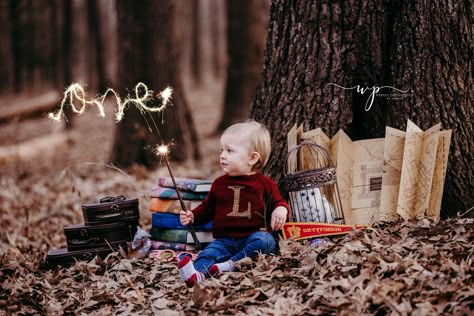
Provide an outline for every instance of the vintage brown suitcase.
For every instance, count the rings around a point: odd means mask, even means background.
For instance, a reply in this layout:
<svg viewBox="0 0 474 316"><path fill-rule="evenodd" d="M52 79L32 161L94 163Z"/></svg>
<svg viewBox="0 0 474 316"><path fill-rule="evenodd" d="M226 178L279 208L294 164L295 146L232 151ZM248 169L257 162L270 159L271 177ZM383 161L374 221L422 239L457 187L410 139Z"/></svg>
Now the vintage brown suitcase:
<svg viewBox="0 0 474 316"><path fill-rule="evenodd" d="M84 260L89 261L98 256L104 259L106 256L114 251L110 248L95 248L79 250L72 251L67 248L55 249L49 250L47 256L46 260L47 264L54 266L60 265L61 266L68 266L73 265L76 261L80 261Z"/></svg>
<svg viewBox="0 0 474 316"><path fill-rule="evenodd" d="M139 218L139 204L138 199L128 199L122 195L115 197L107 197L100 199L100 203L88 204L83 204L82 209L85 225L99 225L103 223L116 222L118 221L123 222L138 222Z"/></svg>
<svg viewBox="0 0 474 316"><path fill-rule="evenodd" d="M137 230L138 221L133 222L121 222L105 223L98 225L94 225L76 224L63 227L67 242L67 247L70 251L94 248L111 247L115 249L118 248L119 244L126 245L126 243L132 240Z"/></svg>

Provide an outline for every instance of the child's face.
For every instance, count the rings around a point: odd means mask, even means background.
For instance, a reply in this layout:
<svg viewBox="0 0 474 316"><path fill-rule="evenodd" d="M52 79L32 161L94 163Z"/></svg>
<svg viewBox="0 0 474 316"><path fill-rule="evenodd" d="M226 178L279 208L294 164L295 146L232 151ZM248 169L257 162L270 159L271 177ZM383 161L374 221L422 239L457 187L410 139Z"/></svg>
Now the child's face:
<svg viewBox="0 0 474 316"><path fill-rule="evenodd" d="M252 169L253 164L250 161L251 156L250 147L245 137L236 133L224 133L221 137L221 150L220 161L223 171L231 176L248 175L256 173Z"/></svg>

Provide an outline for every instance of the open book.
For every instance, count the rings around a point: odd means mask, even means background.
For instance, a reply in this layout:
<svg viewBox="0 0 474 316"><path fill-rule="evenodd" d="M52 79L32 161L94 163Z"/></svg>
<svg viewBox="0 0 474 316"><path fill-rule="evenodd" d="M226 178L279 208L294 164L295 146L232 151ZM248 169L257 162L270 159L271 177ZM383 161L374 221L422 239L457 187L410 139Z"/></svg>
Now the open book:
<svg viewBox="0 0 474 316"><path fill-rule="evenodd" d="M384 175L382 183L382 199L380 215L382 220L394 220L399 215L408 220L426 217L433 220L439 219L451 138L452 130L442 130L439 123L424 132L412 122L408 120L406 133L401 131L387 127L386 132Z"/></svg>
<svg viewBox="0 0 474 316"><path fill-rule="evenodd" d="M424 132L412 122L408 121L406 132L387 127L385 138L352 141L344 131L340 130L333 138L329 138L320 128L304 132L295 125L288 134L288 140L289 150L300 143L302 139L311 139L329 152L333 163L336 167L336 174L340 197L346 224L366 224L380 220L393 220L401 216L406 219L413 219L425 216L436 221L439 217L451 135L451 130L440 131L440 123ZM312 166L303 151L296 161L288 161L287 171L299 170Z"/></svg>

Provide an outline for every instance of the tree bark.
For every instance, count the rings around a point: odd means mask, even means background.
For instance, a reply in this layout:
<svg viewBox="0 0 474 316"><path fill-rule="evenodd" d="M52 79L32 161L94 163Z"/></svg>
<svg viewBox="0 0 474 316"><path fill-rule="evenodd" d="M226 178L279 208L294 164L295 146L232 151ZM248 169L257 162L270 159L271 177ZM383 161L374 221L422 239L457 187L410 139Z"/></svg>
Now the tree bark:
<svg viewBox="0 0 474 316"><path fill-rule="evenodd" d="M260 0L242 0L240 1L228 1L227 6L228 29L227 34L227 49L229 61L227 68L227 72L226 91L223 114L217 128L217 132L220 132L233 123L244 120L248 117L250 105L254 97L263 62L265 42L265 38L268 28L268 2Z"/></svg>
<svg viewBox="0 0 474 316"><path fill-rule="evenodd" d="M305 129L320 127L329 135L333 135L341 128L345 129L353 120L353 107L357 108L358 104L353 102L351 94L342 92L327 83L333 83L350 88L357 77L363 77L363 60L358 61L356 57L357 51L362 49L363 45L359 43L360 37L365 35L373 39L364 59L369 59L371 55L379 56L381 49L376 39L382 36L374 28L382 29L379 24L381 9L377 4L370 6L364 2L356 3L352 2L316 1L276 1L272 2L270 14L270 26L265 53L264 69L257 87L257 93L252 105L250 116L266 125L273 131L272 156L266 168L278 182L282 180L281 165L287 151L286 134L295 123L302 124ZM379 74L371 74L364 82L374 82ZM373 69L381 68L376 64ZM370 25L367 21L373 21Z"/></svg>
<svg viewBox="0 0 474 316"><path fill-rule="evenodd" d="M91 56L88 69L89 73L93 74L90 84L98 91L105 91L107 87L106 70L106 59L105 52L106 36L104 35L106 28L105 20L101 19L100 10L100 3L94 0L87 0L87 10L88 24L91 46Z"/></svg>
<svg viewBox="0 0 474 316"><path fill-rule="evenodd" d="M227 49L226 38L227 21L226 14L226 10L227 6L226 1L211 1L210 4L210 10L211 14L210 21L211 37L211 41L214 45L214 49L212 51L212 59L211 57L212 65L212 69L214 76L218 78L222 78L225 71L226 62L227 56L226 47ZM267 32L267 29L265 29L265 37ZM268 14L268 9L266 13ZM263 63L263 56L262 61Z"/></svg>
<svg viewBox="0 0 474 316"><path fill-rule="evenodd" d="M13 45L12 30L12 26L13 22L11 18L11 14L8 1L2 1L0 4L0 20L4 22L2 22L2 32L0 32L0 58L3 62L0 65L0 92L7 92L13 90L14 74L13 60L12 49Z"/></svg>
<svg viewBox="0 0 474 316"><path fill-rule="evenodd" d="M192 25L191 48L191 69L192 75L194 80L198 82L202 79L202 67L201 65L203 60L203 50L201 45L203 34L202 26L201 9L201 0L192 0Z"/></svg>
<svg viewBox="0 0 474 316"><path fill-rule="evenodd" d="M189 158L199 158L199 154L196 134L191 115L182 93L181 81L178 58L179 46L175 40L174 31L175 5L173 1L142 1L139 6L133 1L117 1L118 23L118 32L120 40L119 75L121 86L121 91L132 90L138 82L143 82L152 90L161 90L170 85L174 88L173 101L173 106L169 106L163 115L163 125L159 115L153 114L153 119L159 128L160 136L155 130L152 120L148 114L142 114L132 106L125 113L124 119L117 124L116 136L111 161L121 167L128 167L135 163L143 164L148 167L155 167L160 159L150 150L158 144L172 142L170 158L179 162Z"/></svg>
<svg viewBox="0 0 474 316"><path fill-rule="evenodd" d="M282 184L282 167L287 151L286 134L295 123L303 124L305 130L321 127L330 137L343 128L353 140L384 136L385 126L404 129L409 118L425 129L441 121L445 129L453 128L453 137L443 205L443 214L450 215L450 210L461 211L474 205L473 186L473 116L472 55L473 51L472 8L465 3L452 3L440 4L433 0L420 1L415 3L408 1L386 2L374 1L350 1L338 2L318 0L292 1L277 0L272 2L270 17L270 26L265 55L264 68L251 109L251 117L266 124L273 133L273 153L265 171ZM362 94L356 90L343 90L333 84L345 87L371 87L392 86L401 90L411 89L402 100L391 100L381 97L376 97L370 110L366 111L369 93Z"/></svg>

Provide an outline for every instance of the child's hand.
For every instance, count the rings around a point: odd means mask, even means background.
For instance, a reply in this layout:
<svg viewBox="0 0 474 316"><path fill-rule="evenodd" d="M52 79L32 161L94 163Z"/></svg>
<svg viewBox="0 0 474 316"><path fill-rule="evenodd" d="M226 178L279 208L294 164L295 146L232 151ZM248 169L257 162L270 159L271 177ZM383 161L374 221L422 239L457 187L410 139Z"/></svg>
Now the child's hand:
<svg viewBox="0 0 474 316"><path fill-rule="evenodd" d="M286 221L288 211L285 207L279 206L272 212L271 223L271 227L273 231L280 230L283 226L283 225Z"/></svg>
<svg viewBox="0 0 474 316"><path fill-rule="evenodd" d="M187 226L188 225L194 221L194 215L191 211L187 211L181 210L180 213L180 221L183 226Z"/></svg>

